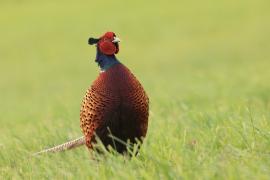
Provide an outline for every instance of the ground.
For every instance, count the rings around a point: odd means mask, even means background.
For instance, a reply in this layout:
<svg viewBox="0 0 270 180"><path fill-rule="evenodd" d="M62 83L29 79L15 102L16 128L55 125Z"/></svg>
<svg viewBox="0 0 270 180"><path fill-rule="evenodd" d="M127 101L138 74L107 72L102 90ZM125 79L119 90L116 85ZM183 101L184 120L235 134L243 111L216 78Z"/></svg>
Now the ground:
<svg viewBox="0 0 270 180"><path fill-rule="evenodd" d="M270 173L270 52L270 20L269 1L265 0L253 1L249 0L227 1L144 1L140 0L131 2L117 0L109 2L105 1L33 1L29 0L21 1L0 1L0 163L0 179L183 179L270 179ZM62 153L33 157L31 154L42 149L82 136L79 124L79 114L81 102L85 92L98 74L98 68L94 62L95 48L88 46L87 41L90 36L97 37L109 30L114 31L122 40L118 57L123 63L129 67L142 83L150 98L150 113L148 133L139 155L130 159L110 152L102 156L94 154L95 158L91 158L89 153L85 147Z"/></svg>

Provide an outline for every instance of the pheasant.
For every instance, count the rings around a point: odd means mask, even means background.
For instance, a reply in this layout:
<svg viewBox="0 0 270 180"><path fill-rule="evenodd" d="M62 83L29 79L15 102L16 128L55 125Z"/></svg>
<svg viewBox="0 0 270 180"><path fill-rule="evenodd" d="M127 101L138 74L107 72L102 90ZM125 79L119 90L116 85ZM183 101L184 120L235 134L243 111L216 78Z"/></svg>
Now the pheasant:
<svg viewBox="0 0 270 180"><path fill-rule="evenodd" d="M36 154L47 152L56 152L76 147L85 144L91 150L96 142L97 142L97 136L106 148L110 146L120 153L123 153L127 151L127 147L126 142L133 144L139 141L142 143L143 139L146 135L148 126L149 106L149 99L141 84L126 66L121 63L115 56L119 51L119 45L120 39L116 37L115 33L111 32L108 32L99 38L89 38L88 43L91 45L96 45L96 62L100 68L100 72L97 78L87 91L82 103L80 114L80 126L84 135L83 137L43 151Z"/></svg>

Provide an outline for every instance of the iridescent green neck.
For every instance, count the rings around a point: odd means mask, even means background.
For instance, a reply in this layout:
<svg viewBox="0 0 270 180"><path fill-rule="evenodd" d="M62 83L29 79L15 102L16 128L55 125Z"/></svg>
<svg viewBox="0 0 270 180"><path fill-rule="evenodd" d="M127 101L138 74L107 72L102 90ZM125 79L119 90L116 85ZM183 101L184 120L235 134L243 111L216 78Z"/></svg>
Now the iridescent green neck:
<svg viewBox="0 0 270 180"><path fill-rule="evenodd" d="M117 64L121 63L116 59L115 55L110 55L110 56L103 54L99 52L97 52L96 61L98 64L101 70L101 71L105 71L107 70L116 64Z"/></svg>

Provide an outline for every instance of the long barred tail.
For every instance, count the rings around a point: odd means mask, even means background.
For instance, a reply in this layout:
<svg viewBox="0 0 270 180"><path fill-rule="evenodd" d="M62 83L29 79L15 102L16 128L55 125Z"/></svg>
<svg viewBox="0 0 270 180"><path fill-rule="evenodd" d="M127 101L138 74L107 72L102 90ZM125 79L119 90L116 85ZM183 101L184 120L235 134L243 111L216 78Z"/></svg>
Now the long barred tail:
<svg viewBox="0 0 270 180"><path fill-rule="evenodd" d="M38 154L51 153L59 152L75 148L85 144L85 140L84 136L83 136L79 138L62 144L60 145L58 145L54 147L47 149L41 151L33 154L33 156L40 155Z"/></svg>

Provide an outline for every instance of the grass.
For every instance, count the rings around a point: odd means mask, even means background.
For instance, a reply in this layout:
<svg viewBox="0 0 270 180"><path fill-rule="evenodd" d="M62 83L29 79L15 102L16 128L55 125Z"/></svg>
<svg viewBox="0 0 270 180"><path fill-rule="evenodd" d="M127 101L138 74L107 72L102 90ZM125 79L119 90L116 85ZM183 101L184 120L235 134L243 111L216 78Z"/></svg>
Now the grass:
<svg viewBox="0 0 270 180"><path fill-rule="evenodd" d="M270 48L270 21L269 2L265 0L253 1L249 0L227 1L140 1L128 2L119 0L110 2L104 1L18 1L0 1L0 175L0 179L216 179L270 179L270 74L269 70ZM121 40L119 59L133 71L143 84L150 98L150 116L148 133L139 155L129 160L124 157L109 153L104 156L97 156L98 160L91 159L89 153L85 147L62 153L47 155L32 159L31 154L44 148L76 138L82 135L79 125L79 113L81 100L86 90L98 74L98 68L94 62L95 48L87 46L87 37L98 36L108 30L114 30Z"/></svg>

